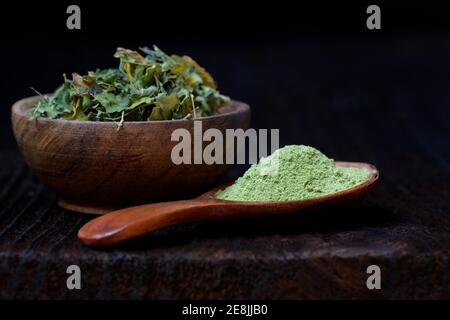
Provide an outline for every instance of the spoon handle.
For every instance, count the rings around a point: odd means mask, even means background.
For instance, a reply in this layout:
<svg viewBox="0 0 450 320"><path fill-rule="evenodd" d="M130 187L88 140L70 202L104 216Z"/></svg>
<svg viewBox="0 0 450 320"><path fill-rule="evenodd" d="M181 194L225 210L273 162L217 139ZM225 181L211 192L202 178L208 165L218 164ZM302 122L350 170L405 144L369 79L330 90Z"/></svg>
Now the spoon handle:
<svg viewBox="0 0 450 320"><path fill-rule="evenodd" d="M199 199L157 203L137 206L119 210L103 215L88 222L78 231L78 239L84 244L94 246L106 246L121 242L147 233L156 230L173 225L203 220L214 220L223 218L226 210L221 210L224 206L223 202L218 201L211 199Z"/></svg>

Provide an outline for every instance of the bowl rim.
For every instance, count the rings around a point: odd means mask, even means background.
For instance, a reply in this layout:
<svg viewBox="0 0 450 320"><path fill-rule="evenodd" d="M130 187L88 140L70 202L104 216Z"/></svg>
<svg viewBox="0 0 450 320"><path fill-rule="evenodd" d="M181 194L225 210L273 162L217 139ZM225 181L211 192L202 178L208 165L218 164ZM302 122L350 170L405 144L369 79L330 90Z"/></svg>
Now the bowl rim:
<svg viewBox="0 0 450 320"><path fill-rule="evenodd" d="M230 105L233 109L227 112L193 119L177 119L169 120L147 121L123 121L127 126L132 125L141 125L145 124L149 125L154 124L176 124L187 123L195 121L211 120L218 119L242 113L250 112L250 106L246 103L238 100L230 99L229 103L226 106ZM21 117L30 116L26 111L29 109L42 98L42 96L36 95L23 98L15 102L11 108L11 115L15 114ZM85 124L101 126L108 126L112 125L117 126L117 122L111 121L97 121L77 120L55 119L40 117L33 118L29 117L29 121L35 121L52 123L71 124Z"/></svg>

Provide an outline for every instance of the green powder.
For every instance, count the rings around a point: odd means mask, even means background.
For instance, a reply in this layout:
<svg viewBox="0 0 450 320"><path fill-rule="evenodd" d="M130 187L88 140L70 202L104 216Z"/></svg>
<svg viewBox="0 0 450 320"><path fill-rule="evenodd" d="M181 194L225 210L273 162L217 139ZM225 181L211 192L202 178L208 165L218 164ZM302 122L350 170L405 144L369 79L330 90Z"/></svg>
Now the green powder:
<svg viewBox="0 0 450 320"><path fill-rule="evenodd" d="M253 165L232 185L216 194L216 198L225 200L240 201L278 201L299 200L323 196L341 191L355 186L365 181L369 175L369 171L363 168L343 167L336 166L334 160L327 157L315 148L302 145L290 145L277 150L271 155L262 159L259 163Z"/></svg>

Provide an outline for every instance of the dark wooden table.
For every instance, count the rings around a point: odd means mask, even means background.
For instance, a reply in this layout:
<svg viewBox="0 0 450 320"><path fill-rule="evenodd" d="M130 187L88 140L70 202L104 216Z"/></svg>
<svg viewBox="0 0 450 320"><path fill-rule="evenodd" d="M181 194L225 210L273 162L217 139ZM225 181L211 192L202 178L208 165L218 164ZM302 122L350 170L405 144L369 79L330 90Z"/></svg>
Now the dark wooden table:
<svg viewBox="0 0 450 320"><path fill-rule="evenodd" d="M200 58L219 79L224 91L253 106L253 126L261 128L280 128L281 144L308 144L339 160L363 161L375 164L381 172L380 184L362 203L349 208L332 208L313 213L259 220L200 223L169 228L111 249L93 249L82 246L76 239L77 230L91 217L59 209L54 196L35 180L13 145L9 129L1 129L10 140L0 153L0 298L113 298L122 299L147 298L262 298L449 298L450 192L449 90L450 86L449 38L406 38L399 39L340 39L318 42L310 39L297 43L244 46L237 49L211 48L207 54L199 49ZM73 264L79 265L82 272L82 290L66 290L66 267ZM373 263L381 267L381 290L368 290L366 268ZM240 167L232 175L242 171Z"/></svg>

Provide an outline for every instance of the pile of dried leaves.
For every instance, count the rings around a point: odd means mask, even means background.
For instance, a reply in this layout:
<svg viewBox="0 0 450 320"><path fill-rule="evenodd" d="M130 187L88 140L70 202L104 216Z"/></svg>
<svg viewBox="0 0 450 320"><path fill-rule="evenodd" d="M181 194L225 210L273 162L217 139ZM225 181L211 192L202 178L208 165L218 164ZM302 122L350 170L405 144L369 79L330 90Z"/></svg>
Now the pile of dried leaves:
<svg viewBox="0 0 450 320"><path fill-rule="evenodd" d="M140 48L144 55L134 51L122 48L118 48L114 56L120 60L120 65L118 69L107 69L91 72L83 76L74 73L71 80L64 75L64 84L57 89L51 96L45 96L32 110L34 117L60 118L71 120L116 121L121 124L125 121L143 121L181 119L190 119L213 114L222 106L228 102L229 98L220 94L214 81L209 73L188 56L167 55L155 46L153 50L148 48Z"/></svg>

